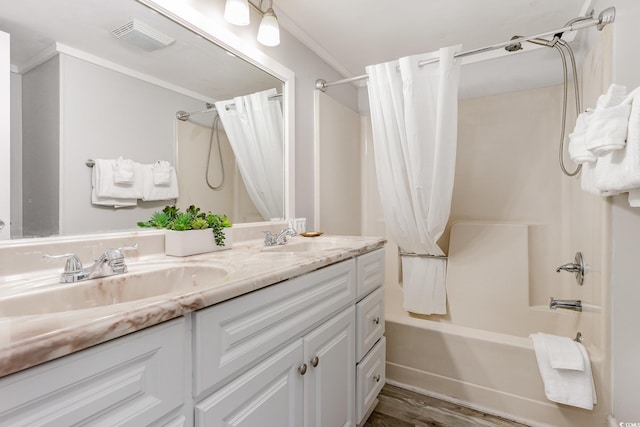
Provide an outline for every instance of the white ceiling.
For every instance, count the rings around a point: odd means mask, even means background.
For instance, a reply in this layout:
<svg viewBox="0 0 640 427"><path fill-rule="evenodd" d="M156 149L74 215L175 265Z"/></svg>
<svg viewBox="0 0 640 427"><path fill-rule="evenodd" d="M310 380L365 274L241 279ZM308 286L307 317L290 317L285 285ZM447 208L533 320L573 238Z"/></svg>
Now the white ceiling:
<svg viewBox="0 0 640 427"><path fill-rule="evenodd" d="M389 61L404 56L429 52L444 46L461 44L464 51L509 40L513 35L533 35L563 27L567 21L577 16L591 4L590 0L398 0L324 0L320 1L274 0L274 8L283 27L299 39L346 77L363 75L366 65Z"/></svg>

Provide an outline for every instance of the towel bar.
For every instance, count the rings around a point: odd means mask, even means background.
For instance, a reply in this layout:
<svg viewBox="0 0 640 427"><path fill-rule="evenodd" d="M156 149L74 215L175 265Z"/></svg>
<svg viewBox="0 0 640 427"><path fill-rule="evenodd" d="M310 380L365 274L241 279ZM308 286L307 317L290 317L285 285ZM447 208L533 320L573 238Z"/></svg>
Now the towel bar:
<svg viewBox="0 0 640 427"><path fill-rule="evenodd" d="M95 161L92 159L88 159L85 163L87 167L91 168L95 166Z"/></svg>
<svg viewBox="0 0 640 427"><path fill-rule="evenodd" d="M445 259L449 258L445 255L438 255L422 254L400 251L400 255L402 256L421 257L428 258L441 259Z"/></svg>

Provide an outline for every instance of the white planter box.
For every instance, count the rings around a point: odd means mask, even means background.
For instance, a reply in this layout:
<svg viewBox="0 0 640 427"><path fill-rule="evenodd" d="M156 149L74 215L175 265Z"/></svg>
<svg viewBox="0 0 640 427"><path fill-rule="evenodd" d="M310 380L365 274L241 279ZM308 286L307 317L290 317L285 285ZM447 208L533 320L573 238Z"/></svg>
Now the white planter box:
<svg viewBox="0 0 640 427"><path fill-rule="evenodd" d="M213 233L211 229L181 231L169 230L165 230L165 254L172 256L186 256L228 249L232 248L233 240L232 228L224 228L225 239L225 246L217 246L215 242Z"/></svg>

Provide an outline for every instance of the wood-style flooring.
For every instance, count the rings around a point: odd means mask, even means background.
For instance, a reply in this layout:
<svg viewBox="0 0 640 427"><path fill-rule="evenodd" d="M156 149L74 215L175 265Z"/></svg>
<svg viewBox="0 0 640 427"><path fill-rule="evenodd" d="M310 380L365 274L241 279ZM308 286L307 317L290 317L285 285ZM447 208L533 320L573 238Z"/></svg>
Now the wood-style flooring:
<svg viewBox="0 0 640 427"><path fill-rule="evenodd" d="M379 402L376 408L364 425L364 427L421 427L425 426L436 427L469 427L474 426L501 427L524 426L518 423L471 409L386 384L379 396Z"/></svg>

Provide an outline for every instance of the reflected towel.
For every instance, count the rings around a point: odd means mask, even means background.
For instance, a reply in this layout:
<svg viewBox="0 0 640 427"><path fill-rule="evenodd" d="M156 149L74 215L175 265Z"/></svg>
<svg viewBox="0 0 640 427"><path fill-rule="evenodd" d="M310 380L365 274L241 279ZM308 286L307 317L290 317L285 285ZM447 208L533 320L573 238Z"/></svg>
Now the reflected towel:
<svg viewBox="0 0 640 427"><path fill-rule="evenodd" d="M142 199L145 201L168 200L177 198L179 194L177 177L174 167L170 168L170 184L155 185L154 180L154 164L142 165L143 194Z"/></svg>
<svg viewBox="0 0 640 427"><path fill-rule="evenodd" d="M97 195L96 188L96 172L94 169L92 172L92 185L91 200L93 205L110 206L115 208L119 208L137 206L137 198L120 198L102 197Z"/></svg>
<svg viewBox="0 0 640 427"><path fill-rule="evenodd" d="M602 192L607 192L614 194L628 191L632 189L640 187L640 89L635 89L622 103L630 107L630 115L627 122L628 130L626 147L622 150L615 151L606 156L599 158L596 165L596 187Z"/></svg>
<svg viewBox="0 0 640 427"><path fill-rule="evenodd" d="M124 159L120 157L113 163L113 175L114 183L119 184L134 184L136 180L135 168L133 160L129 159Z"/></svg>
<svg viewBox="0 0 640 427"><path fill-rule="evenodd" d="M446 259L410 256L402 256L403 290L404 299L403 308L410 312L420 314L446 314Z"/></svg>
<svg viewBox="0 0 640 427"><path fill-rule="evenodd" d="M171 185L172 175L172 168L171 164L167 161L158 161L152 165L153 171L153 181L154 185Z"/></svg>
<svg viewBox="0 0 640 427"><path fill-rule="evenodd" d="M111 205L111 202L97 203L103 201L124 199L128 200L122 205L129 206L133 205L131 201L142 197L143 193L142 188L142 180L138 179L131 183L116 183L114 179L114 170L115 160L105 159L96 159L92 172L92 200L96 200L96 204L106 204ZM140 164L134 163L134 167L136 176L141 176Z"/></svg>
<svg viewBox="0 0 640 427"><path fill-rule="evenodd" d="M585 409L592 410L597 401L596 393L588 354L582 344L576 343L577 347L581 353L584 365L584 370L554 369L551 365L548 346L543 334L537 333L529 336L533 344L538 364L539 371L542 378L546 397L550 400L559 403L579 407Z"/></svg>

